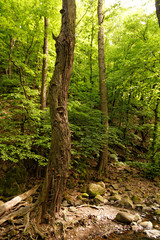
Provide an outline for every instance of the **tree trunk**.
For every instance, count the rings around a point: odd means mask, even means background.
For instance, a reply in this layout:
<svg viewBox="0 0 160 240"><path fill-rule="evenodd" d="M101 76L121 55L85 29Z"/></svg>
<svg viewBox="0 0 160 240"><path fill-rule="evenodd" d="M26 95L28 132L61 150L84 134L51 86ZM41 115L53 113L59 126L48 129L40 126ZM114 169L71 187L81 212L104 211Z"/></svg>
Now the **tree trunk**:
<svg viewBox="0 0 160 240"><path fill-rule="evenodd" d="M46 174L40 198L41 221L48 220L48 212L52 217L54 223L55 213L59 211L63 193L66 183L68 171L68 167L71 153L70 130L69 128L67 108L68 96L68 91L69 85L72 69L74 53L75 39L75 25L76 11L75 0L63 0L63 7L61 11L62 16L62 20L61 31L58 37L53 36L56 42L56 51L57 55L56 60L54 73L50 85L49 93L50 99L50 111L51 115L52 137L50 150L49 159L47 167Z"/></svg>
<svg viewBox="0 0 160 240"><path fill-rule="evenodd" d="M46 100L47 84L47 73L48 57L47 59L48 55L48 34L49 22L48 18L44 17L44 38L43 55L43 60L42 75L42 79L41 96L41 110L45 109L46 107Z"/></svg>
<svg viewBox="0 0 160 240"><path fill-rule="evenodd" d="M160 0L155 0L156 12L159 25L160 28Z"/></svg>
<svg viewBox="0 0 160 240"><path fill-rule="evenodd" d="M108 135L108 104L107 97L106 78L105 73L106 73L105 69L105 65L104 46L104 41L103 22L103 0L98 0L98 22L99 26L98 37L98 51L99 71L99 79L100 91L101 107L102 115L102 119L105 125L105 131L107 137ZM106 142L103 147L100 157L98 169L100 176L103 172L104 175L107 175L108 155L108 140L106 140Z"/></svg>

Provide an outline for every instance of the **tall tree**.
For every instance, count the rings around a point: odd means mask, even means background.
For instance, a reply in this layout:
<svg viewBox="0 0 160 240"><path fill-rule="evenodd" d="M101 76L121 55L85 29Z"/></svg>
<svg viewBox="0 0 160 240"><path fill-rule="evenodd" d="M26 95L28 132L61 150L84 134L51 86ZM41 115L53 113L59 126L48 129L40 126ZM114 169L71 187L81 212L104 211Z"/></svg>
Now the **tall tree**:
<svg viewBox="0 0 160 240"><path fill-rule="evenodd" d="M62 20L61 29L59 36L57 38L53 33L53 37L56 42L56 53L57 53L54 73L52 79L50 83L49 96L50 94L50 111L51 115L52 137L50 150L49 159L47 167L45 179L42 190L40 198L41 219L44 220L49 212L54 222L55 213L59 211L63 193L66 183L68 171L68 167L71 153L70 132L68 120L67 106L68 98L68 91L69 85L72 69L74 53L75 39L75 29L76 9L75 0L63 0L62 8L61 12L62 16Z"/></svg>
<svg viewBox="0 0 160 240"><path fill-rule="evenodd" d="M47 73L48 57L48 33L49 23L49 19L46 17L44 17L44 37L43 54L43 61L42 74L42 78L41 95L41 108L42 110L46 108L46 101L47 85Z"/></svg>
<svg viewBox="0 0 160 240"><path fill-rule="evenodd" d="M103 0L98 0L98 23L99 27L98 36L98 53L99 71L99 75L100 95L101 104L102 118L103 122L104 121L105 126L106 138L108 134L108 104L107 97L106 78L105 62L104 49L104 38L103 21L104 17L103 12ZM103 172L106 176L107 172L108 156L108 140L106 140L106 142L103 147L100 157L98 169L100 175Z"/></svg>

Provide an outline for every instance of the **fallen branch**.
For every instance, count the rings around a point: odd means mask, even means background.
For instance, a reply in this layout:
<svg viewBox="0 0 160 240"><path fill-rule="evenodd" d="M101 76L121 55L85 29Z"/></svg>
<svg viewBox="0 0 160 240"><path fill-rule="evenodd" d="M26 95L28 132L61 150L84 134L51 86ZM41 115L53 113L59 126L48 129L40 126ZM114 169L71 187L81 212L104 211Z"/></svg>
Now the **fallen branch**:
<svg viewBox="0 0 160 240"><path fill-rule="evenodd" d="M9 210L19 203L35 193L37 190L39 186L38 185L28 191L18 196L17 196L11 200L5 203L0 206L0 216L5 212Z"/></svg>

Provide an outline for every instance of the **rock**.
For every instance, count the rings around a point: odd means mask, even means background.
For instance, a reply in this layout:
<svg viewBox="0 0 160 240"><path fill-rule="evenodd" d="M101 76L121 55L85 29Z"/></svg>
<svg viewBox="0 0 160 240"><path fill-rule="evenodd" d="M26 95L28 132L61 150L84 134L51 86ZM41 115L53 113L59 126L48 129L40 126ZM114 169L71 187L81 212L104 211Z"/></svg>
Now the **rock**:
<svg viewBox="0 0 160 240"><path fill-rule="evenodd" d="M152 212L152 208L148 206L144 206L142 209L143 212L151 213Z"/></svg>
<svg viewBox="0 0 160 240"><path fill-rule="evenodd" d="M135 209L139 210L137 211L142 211L145 206L146 208L146 205L144 204L136 204L135 207Z"/></svg>
<svg viewBox="0 0 160 240"><path fill-rule="evenodd" d="M105 203L106 202L106 198L105 200L101 195L96 195L94 199L94 201L96 204Z"/></svg>
<svg viewBox="0 0 160 240"><path fill-rule="evenodd" d="M105 188L100 185L97 183L91 183L90 185L89 183L88 190L89 191L87 191L89 195L89 196L94 197L97 195L104 195L105 191Z"/></svg>
<svg viewBox="0 0 160 240"><path fill-rule="evenodd" d="M149 238L159 238L160 236L160 231L155 229L151 229L153 230L146 230L144 231L147 235Z"/></svg>
<svg viewBox="0 0 160 240"><path fill-rule="evenodd" d="M64 192L63 195L63 199L67 201L68 204L73 205L74 205L74 199L66 192Z"/></svg>
<svg viewBox="0 0 160 240"><path fill-rule="evenodd" d="M139 225L135 222L133 222L131 228L133 229L131 230L137 232L143 230L143 227Z"/></svg>
<svg viewBox="0 0 160 240"><path fill-rule="evenodd" d="M83 204L84 203L80 200L76 200L74 205L77 206L79 206Z"/></svg>
<svg viewBox="0 0 160 240"><path fill-rule="evenodd" d="M132 201L128 196L124 196L122 199L122 200L119 201L119 204L122 206L130 208L134 208L134 205Z"/></svg>
<svg viewBox="0 0 160 240"><path fill-rule="evenodd" d="M155 212L156 215L160 215L160 209L156 209Z"/></svg>
<svg viewBox="0 0 160 240"><path fill-rule="evenodd" d="M140 214L134 214L136 215L132 214L131 214L127 212L119 212L116 216L115 220L119 221L117 222L128 223L129 224L133 222L136 222L142 218L138 215Z"/></svg>
<svg viewBox="0 0 160 240"><path fill-rule="evenodd" d="M143 201L144 200L140 197L136 195L135 194L132 198L133 203L138 204L138 203L142 203Z"/></svg>
<svg viewBox="0 0 160 240"><path fill-rule="evenodd" d="M121 195L117 194L113 194L115 195L110 196L108 200L111 201L120 201L121 199Z"/></svg>
<svg viewBox="0 0 160 240"><path fill-rule="evenodd" d="M98 184L104 188L105 188L105 183L101 181L101 182L96 183Z"/></svg>
<svg viewBox="0 0 160 240"><path fill-rule="evenodd" d="M71 205L69 204L68 204L67 200L64 200L62 203L62 207L67 207Z"/></svg>
<svg viewBox="0 0 160 240"><path fill-rule="evenodd" d="M82 197L85 198L89 198L89 194L85 193L82 193Z"/></svg>
<svg viewBox="0 0 160 240"><path fill-rule="evenodd" d="M141 222L140 225L141 226L145 229L147 230L151 230L153 227L153 225L151 221L143 221L145 222Z"/></svg>

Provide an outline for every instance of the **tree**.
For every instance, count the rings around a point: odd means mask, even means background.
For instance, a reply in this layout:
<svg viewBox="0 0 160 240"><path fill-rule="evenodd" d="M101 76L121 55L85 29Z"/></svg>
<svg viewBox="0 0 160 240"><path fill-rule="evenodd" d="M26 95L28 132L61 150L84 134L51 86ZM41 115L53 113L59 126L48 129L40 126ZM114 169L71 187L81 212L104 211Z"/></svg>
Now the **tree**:
<svg viewBox="0 0 160 240"><path fill-rule="evenodd" d="M100 92L101 106L102 116L102 120L104 121L105 127L105 132L107 137L108 133L108 104L107 97L106 78L105 64L104 47L104 42L103 23L104 16L103 13L103 0L99 0L98 3L98 22L99 26L98 37L98 52L99 72L99 78ZM103 147L100 157L98 168L98 170L100 174L103 172L105 173L103 174L107 174L108 153L108 142L106 139L106 142Z"/></svg>
<svg viewBox="0 0 160 240"><path fill-rule="evenodd" d="M44 17L44 38L43 55L43 61L42 74L42 78L41 95L41 108L42 110L46 108L46 101L47 85L47 73L48 57L47 59L48 55L48 33L49 23L49 19L46 17Z"/></svg>
<svg viewBox="0 0 160 240"><path fill-rule="evenodd" d="M68 120L67 106L68 98L68 91L69 85L72 69L74 53L75 39L75 28L76 8L74 0L63 0L63 6L61 11L62 17L62 21L61 30L59 35L57 38L53 33L53 37L56 42L56 51L57 55L56 60L54 73L52 79L50 83L49 93L50 97L50 109L51 117L52 135L50 151L46 174L42 190L40 197L40 207L41 217L42 221L46 219L48 213L52 214L51 215L54 223L55 213L59 211L63 193L66 183L68 171L68 167L71 153L70 141L70 132Z"/></svg>
<svg viewBox="0 0 160 240"><path fill-rule="evenodd" d="M160 0L155 0L156 12L159 25L160 27Z"/></svg>

